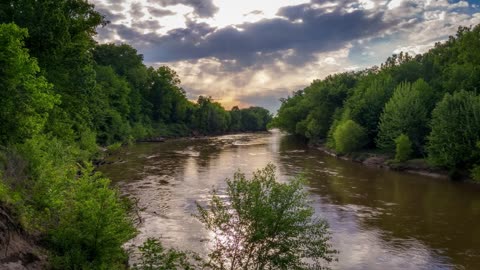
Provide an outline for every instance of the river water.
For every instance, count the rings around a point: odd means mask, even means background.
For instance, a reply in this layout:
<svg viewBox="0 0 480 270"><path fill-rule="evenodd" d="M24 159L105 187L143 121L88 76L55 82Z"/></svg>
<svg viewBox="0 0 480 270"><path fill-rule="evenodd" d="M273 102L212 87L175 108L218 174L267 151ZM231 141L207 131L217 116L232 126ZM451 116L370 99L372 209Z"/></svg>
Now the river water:
<svg viewBox="0 0 480 270"><path fill-rule="evenodd" d="M137 198L143 222L139 226L139 235L128 244L139 245L148 237L158 237L169 246L196 251L204 254L208 246L209 235L192 215L196 210L195 202L206 203L213 187L222 190L225 186L225 179L231 177L238 168L247 173L272 163L276 166L279 181L287 181L302 172L308 180L305 188L311 195L311 199L317 215L328 220L331 228L333 247L339 251L338 261L331 264L332 269L480 269L480 185L454 182L366 167L355 163L336 159L314 149L307 148L305 144L277 131L271 133L230 135L195 140L187 139L172 140L164 143L143 143L124 148L109 159L115 161L100 168L120 189L124 194Z"/></svg>

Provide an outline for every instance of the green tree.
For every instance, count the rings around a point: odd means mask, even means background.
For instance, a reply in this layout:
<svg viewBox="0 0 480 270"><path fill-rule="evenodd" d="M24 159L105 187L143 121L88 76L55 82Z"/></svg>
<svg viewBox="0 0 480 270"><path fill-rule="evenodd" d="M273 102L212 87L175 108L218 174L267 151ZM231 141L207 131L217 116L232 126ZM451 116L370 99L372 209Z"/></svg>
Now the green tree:
<svg viewBox="0 0 480 270"><path fill-rule="evenodd" d="M109 188L109 181L98 174L92 174L91 170L84 170L81 177L72 181L70 188L65 190L63 196L64 204L60 210L58 223L49 232L51 245L55 253L53 260L54 267L60 269L112 269L120 267L122 262L128 257L121 246L135 235L135 230L127 214L127 209L124 203L119 198L119 194L114 190Z"/></svg>
<svg viewBox="0 0 480 270"><path fill-rule="evenodd" d="M471 92L460 91L453 94L446 94L433 111L431 126L432 131L428 137L428 146L427 144L428 158L433 164L451 169L464 167L475 162L475 158L477 154L476 144L480 139L480 97Z"/></svg>
<svg viewBox="0 0 480 270"><path fill-rule="evenodd" d="M150 95L148 99L152 104L152 120L166 123L183 122L186 118L187 101L186 99L184 90L180 86L180 80L176 72L172 69L166 66L162 66L155 70L151 70L152 86L150 90Z"/></svg>
<svg viewBox="0 0 480 270"><path fill-rule="evenodd" d="M129 119L130 113L130 95L131 89L126 80L118 76L110 66L96 66L96 98L91 110L93 126L97 132L98 142L102 145L107 145L119 141L125 141L130 134L130 123Z"/></svg>
<svg viewBox="0 0 480 270"><path fill-rule="evenodd" d="M288 183L280 183L276 181L274 166L270 164L266 168L254 172L252 179L246 179L246 175L239 172L235 173L233 180L227 180L227 188L228 202L214 192L208 207L204 207L198 204L198 218L208 230L214 233L214 244L209 256L209 266L214 269L305 269L318 268L333 260L334 251L329 244L329 237L328 226L325 220L314 218L314 210L309 204L307 193L303 189L302 180L298 178Z"/></svg>
<svg viewBox="0 0 480 270"><path fill-rule="evenodd" d="M0 22L13 22L22 27L28 29L29 35L25 42L30 54L37 59L44 76L53 86L55 93L60 94L61 102L50 115L47 127L49 131L56 133L60 136L73 136L70 140L78 139L78 133L87 128L91 127L91 120L90 105L94 100L95 75L91 51L95 43L93 36L97 27L105 23L104 19L87 0L47 0L43 1L25 0L8 0L1 3ZM67 129L73 129L72 133Z"/></svg>
<svg viewBox="0 0 480 270"><path fill-rule="evenodd" d="M281 129L293 134L304 135L296 133L297 125L302 120L308 115L309 109L304 98L304 93L302 89L298 91L294 92L292 96L280 100L282 104L273 123L272 124L273 126Z"/></svg>
<svg viewBox="0 0 480 270"><path fill-rule="evenodd" d="M127 81L130 87L129 102L130 111L129 120L132 123L137 123L148 124L151 114L152 104L148 99L150 98L150 94L153 68L149 71L147 67L143 63L143 56L137 52L137 50L127 44L122 44L118 45L114 44L101 44L96 46L93 52L93 58L98 65L101 66L111 67L119 77Z"/></svg>
<svg viewBox="0 0 480 270"><path fill-rule="evenodd" d="M368 135L368 144L371 146L378 133L378 125L380 117L387 101L391 98L393 91L393 81L390 75L382 73L367 73L366 75L361 77L351 97L346 100L343 112L342 119L351 119L365 128Z"/></svg>
<svg viewBox="0 0 480 270"><path fill-rule="evenodd" d="M235 132L237 132L242 131L243 127L242 126L242 113L238 106L234 106L230 111L231 124L230 125L229 130Z"/></svg>
<svg viewBox="0 0 480 270"><path fill-rule="evenodd" d="M408 136L414 145L414 149L417 153L423 150L426 135L428 134L429 129L428 125L429 121L429 102L433 95L431 89L424 80L419 80L413 84L407 83L402 83L396 88L392 97L385 106L384 111L380 118L379 128L379 132L376 145L380 148L392 151L395 149L395 139L403 133Z"/></svg>
<svg viewBox="0 0 480 270"><path fill-rule="evenodd" d="M35 59L31 58L24 46L24 40L28 35L26 29L22 29L14 24L0 24L0 124L0 145L5 145L11 143L18 143L23 141L42 131L44 127L50 112L58 101L58 96L52 92L52 85L48 83L44 77L39 75L40 70Z"/></svg>
<svg viewBox="0 0 480 270"><path fill-rule="evenodd" d="M207 97L199 96L197 103L197 108L195 112L193 123L194 127L198 129L205 134L212 134L225 132L228 128L230 124L230 114L217 102L212 101L211 97Z"/></svg>
<svg viewBox="0 0 480 270"><path fill-rule="evenodd" d="M343 154L352 152L361 149L366 143L366 130L361 126L352 120L348 120L339 124L335 130L333 136L335 143L335 149L338 153Z"/></svg>
<svg viewBox="0 0 480 270"><path fill-rule="evenodd" d="M395 156L395 160L399 162L403 162L407 160L411 157L413 151L412 150L412 143L407 135L403 134L402 134L395 139L396 149Z"/></svg>
<svg viewBox="0 0 480 270"><path fill-rule="evenodd" d="M353 73L341 73L326 77L324 80L316 80L309 86L305 90L305 102L309 109L308 116L304 118L303 122L299 123L301 125L299 130L303 131L302 136L317 140L322 140L326 139L330 127L333 121L335 110L342 107L346 98L351 94L357 81L357 74Z"/></svg>

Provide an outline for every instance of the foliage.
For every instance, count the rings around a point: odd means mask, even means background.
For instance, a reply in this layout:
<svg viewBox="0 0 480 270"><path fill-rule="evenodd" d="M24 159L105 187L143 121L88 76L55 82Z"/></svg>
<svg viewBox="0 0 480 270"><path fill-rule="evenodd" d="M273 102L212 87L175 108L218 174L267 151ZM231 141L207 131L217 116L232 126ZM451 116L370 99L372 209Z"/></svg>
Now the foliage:
<svg viewBox="0 0 480 270"><path fill-rule="evenodd" d="M341 154L350 153L357 150L361 149L365 145L366 141L366 133L365 128L356 123L352 120L348 120L339 124L335 130L333 136L335 143L335 150Z"/></svg>
<svg viewBox="0 0 480 270"><path fill-rule="evenodd" d="M412 143L408 136L404 134L400 134L395 140L396 148L395 160L399 162L403 162L408 160L411 156L413 151L412 150Z"/></svg>
<svg viewBox="0 0 480 270"><path fill-rule="evenodd" d="M43 130L49 114L53 107L58 101L58 97L52 93L52 85L48 83L44 77L38 75L40 70L35 59L31 58L24 46L24 39L28 36L27 31L13 24L0 24L0 61L1 65L0 78L0 145L5 145L10 143L21 142L39 133Z"/></svg>
<svg viewBox="0 0 480 270"><path fill-rule="evenodd" d="M83 156L84 151L79 146L70 144L50 135L38 135L16 146L19 156L25 157L28 166L24 167L20 166L14 155L5 155L5 177L11 180L4 183L10 183L8 188L15 188L11 192L20 206L19 213L23 225L28 231L42 234L46 244L52 254L50 260L54 268L58 269L99 268L108 269L117 268L126 258L122 247L123 243L132 237L135 231L131 221L126 212L126 208L117 191L110 188L109 181L98 174L93 174L93 167L85 161L80 161L85 164L86 168L79 167L79 161ZM24 179L17 176L25 173Z"/></svg>
<svg viewBox="0 0 480 270"><path fill-rule="evenodd" d="M298 134L296 131L296 125L309 114L308 113L309 108L305 105L304 93L302 89L293 93L292 97L288 97L285 99L281 99L282 104L278 111L277 116L273 121L271 127L276 127L286 131L293 134Z"/></svg>
<svg viewBox="0 0 480 270"><path fill-rule="evenodd" d="M372 145L373 139L377 136L378 130L378 122L385 105L392 95L393 91L393 82L390 75L386 74L367 73L367 75L360 78L356 88L352 96L348 98L345 102L342 118L344 120L350 119L362 126L365 127L368 134L368 143Z"/></svg>
<svg viewBox="0 0 480 270"><path fill-rule="evenodd" d="M82 171L82 176L72 181L69 188L62 193L64 206L60 209L58 223L49 232L49 241L55 254L53 259L54 267L60 269L75 269L79 267L86 268L113 269L118 267L126 259L126 255L121 245L135 235L135 231L126 212L126 207L119 198L119 194L114 190L109 188L109 181L98 174L92 174L90 167Z"/></svg>
<svg viewBox="0 0 480 270"><path fill-rule="evenodd" d="M134 266L134 270L162 270L181 269L185 270L194 269L198 269L199 265L201 261L197 254L188 253L171 248L167 249L163 246L161 242L153 238L149 238L138 248L141 254L140 259L140 263Z"/></svg>
<svg viewBox="0 0 480 270"><path fill-rule="evenodd" d="M432 130L428 138L428 145L427 147L429 160L435 165L450 168L462 167L473 164L478 150L475 146L480 139L480 97L472 92L460 91L453 94L446 94L433 111L432 116L431 128Z"/></svg>
<svg viewBox="0 0 480 270"><path fill-rule="evenodd" d="M420 151L425 137L428 132L428 121L429 110L427 102L432 98L431 90L424 80L419 80L413 84L407 83L402 83L396 88L392 97L385 106L383 113L380 118L379 128L379 132L377 140L377 147L384 149L391 150L395 148L395 144L394 140L403 133L407 135L412 141L416 151Z"/></svg>
<svg viewBox="0 0 480 270"><path fill-rule="evenodd" d="M228 114L218 102L214 102L210 97L205 97L201 96L198 98L197 105L194 115L194 127L199 130L205 134L217 133L221 133L227 131L230 121L230 114Z"/></svg>
<svg viewBox="0 0 480 270"><path fill-rule="evenodd" d="M230 131L251 131L264 130L271 116L264 108L253 108L242 110L241 122L236 130L230 127L230 113L219 104L208 99L200 105L188 100L175 71L168 67L150 68L143 63L143 56L127 44L97 44L93 38L97 28L108 23L89 1L79 0L36 1L32 0L9 0L0 2L0 197L4 203L14 203L24 229L41 237L52 255L52 266L61 269L121 269L126 258L121 245L135 233L117 191L110 188L108 180L92 172L91 160L99 157L99 144L111 151L125 143L141 138L166 135L187 136L193 133L216 134Z"/></svg>
<svg viewBox="0 0 480 270"><path fill-rule="evenodd" d="M57 117L63 116L61 122L65 123L77 133L90 125L91 117L89 104L93 104L94 98L95 74L90 51L95 45L93 38L96 27L105 23L103 18L88 1L75 0L42 1L8 0L1 3L0 23L8 23L13 22L19 26L28 29L29 35L26 41L26 46L32 56L36 58L48 82L52 83L55 93L59 94L61 102L55 109ZM48 128L55 127L58 122L49 121ZM61 129L54 128L49 131L61 131Z"/></svg>
<svg viewBox="0 0 480 270"><path fill-rule="evenodd" d="M310 86L294 92L292 96L282 99L282 104L270 126L279 128L290 133L308 138L310 142L326 142L328 147L336 148L334 135L339 125L351 119L364 128L366 133L364 148L375 151L376 147L385 152L393 153L396 146L394 140L403 133L412 141L412 158L423 158L427 153L432 164L455 170L470 170L474 164L480 163L480 150L473 148L478 119L476 113L464 111L472 109L472 102L448 102L452 105L447 108L444 99L451 100L452 96L465 91L472 97L477 94L480 83L480 25L472 27L459 27L455 36L450 36L447 41L435 44L434 48L424 54L414 56L401 52L390 57L379 67L375 66L365 70L332 75L322 80L314 80ZM433 112L438 103L443 108Z"/></svg>
<svg viewBox="0 0 480 270"><path fill-rule="evenodd" d="M252 179L247 179L244 173L236 172L232 181L227 179L227 192L228 200L224 201L218 193L214 192L208 208L197 204L199 213L197 217L209 231L214 233L213 248L209 255L209 266L214 269L318 269L334 259L332 255L336 252L330 248L328 226L325 220L313 218L314 210L309 204L306 193L302 187L302 179L294 179L289 183L277 183L275 175L275 167L270 164L265 168L254 172Z"/></svg>

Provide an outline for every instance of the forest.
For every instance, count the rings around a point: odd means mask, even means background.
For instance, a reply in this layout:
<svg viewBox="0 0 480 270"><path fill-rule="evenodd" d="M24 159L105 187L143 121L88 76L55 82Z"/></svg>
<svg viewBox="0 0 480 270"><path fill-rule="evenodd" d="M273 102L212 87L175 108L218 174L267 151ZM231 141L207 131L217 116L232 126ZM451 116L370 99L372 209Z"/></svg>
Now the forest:
<svg viewBox="0 0 480 270"><path fill-rule="evenodd" d="M211 97L201 96L194 102L188 99L178 74L168 66L150 67L144 64L143 56L129 44L98 44L94 39L97 27L108 27L108 21L87 0L9 0L0 2L0 218L0 243L9 242L3 235L11 231L28 235L47 253L48 263L40 268L55 269L128 269L128 254L122 246L137 233L130 214L135 205L123 196L95 167L94 163L124 144L151 137L181 137L211 135L239 132L264 131L269 127L275 127L307 139L312 143L324 144L342 155L362 151L375 151L391 154L397 162L415 159L424 159L434 166L449 170L452 176L465 173L480 182L480 64L480 26L459 28L458 33L424 54L413 56L403 53L391 57L379 67L332 75L320 80L282 100L281 107L274 118L267 109L259 107L225 109ZM320 259L331 261L335 253L327 243L327 224L310 221L313 211L308 205L300 180L289 185L276 183L273 166L255 174L252 181L245 181L245 175L236 174L237 182L229 182L230 192L237 196L238 215L258 216L257 229L264 230L262 237L272 237L279 240L270 250L297 248L302 255L312 252ZM200 208L204 223L215 229L225 229L224 223L238 220L226 211L222 200L213 195L213 204L225 215L210 217L208 211ZM286 213L289 222L277 225L293 238L284 237L283 231L269 230L265 224L278 221L278 217ZM251 206L251 201L241 201L252 194L255 202L274 202L276 207L266 204L249 212L242 208ZM155 256L165 251L152 241L141 247ZM289 267L302 258L292 255L289 262L274 257L275 263ZM32 251L24 260L44 256ZM180 252L172 251L169 256L183 258ZM295 220L308 225L296 227ZM244 229L256 237L256 232ZM269 215L262 214L267 208Z"/></svg>
<svg viewBox="0 0 480 270"><path fill-rule="evenodd" d="M108 21L86 1L57 0L53 1L11 0L0 2L0 200L2 209L9 209L17 226L31 235L48 251L49 267L56 269L123 269L128 256L121 246L136 233L128 213L131 206L92 165L92 161L105 155L101 147L106 147L107 153L120 145L151 136L175 137L197 135L212 135L230 132L263 131L272 117L268 110L258 107L225 109L210 97L199 96L197 103L188 100L176 72L167 66L147 67L143 62L143 56L127 44L98 44L94 39L97 27L108 27Z"/></svg>
<svg viewBox="0 0 480 270"><path fill-rule="evenodd" d="M350 154L363 151L390 154L397 163L413 159L425 159L431 166L448 170L453 178L466 175L480 182L480 25L473 27L460 27L455 36L450 36L447 41L435 44L434 48L423 54L414 56L404 53L392 55L380 67L376 66L360 71L335 74L320 80L315 80L305 89L296 91L290 96L281 100L282 104L271 125L309 140L311 143L322 144L340 154Z"/></svg>

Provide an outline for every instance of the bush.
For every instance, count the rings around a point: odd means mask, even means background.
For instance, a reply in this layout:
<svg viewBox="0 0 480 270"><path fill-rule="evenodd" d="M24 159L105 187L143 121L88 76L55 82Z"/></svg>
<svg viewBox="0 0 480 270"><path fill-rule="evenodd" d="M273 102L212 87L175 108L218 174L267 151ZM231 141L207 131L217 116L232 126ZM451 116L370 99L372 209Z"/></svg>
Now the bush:
<svg viewBox="0 0 480 270"><path fill-rule="evenodd" d="M395 139L396 151L395 160L399 162L403 162L407 160L411 157L412 152L412 143L407 135L403 134L402 134Z"/></svg>
<svg viewBox="0 0 480 270"><path fill-rule="evenodd" d="M313 217L314 211L307 198L307 193L303 191L302 180L298 178L293 180L289 183L277 183L275 175L275 167L270 164L266 168L254 172L252 179L247 180L245 174L239 172L235 173L233 180L227 180L227 202L214 191L208 209L198 204L198 218L208 230L214 233L213 248L208 256L209 260L208 264L211 269L303 269L318 268L333 260L333 254L337 252L331 249L327 221Z"/></svg>
<svg viewBox="0 0 480 270"><path fill-rule="evenodd" d="M334 132L333 137L335 141L335 149L338 153L343 154L352 152L361 149L365 145L366 141L366 130L361 126L356 123L352 120L347 120L346 122L340 123Z"/></svg>
<svg viewBox="0 0 480 270"><path fill-rule="evenodd" d="M80 168L78 162L88 164L87 161L81 160L81 152L78 147L70 145L54 137L43 135L28 140L23 144L17 146L19 153L27 158L29 178L20 191L24 200L25 207L21 209L21 216L25 219L23 223L27 230L39 233L44 237L52 254L50 260L55 269L119 269L119 264L125 262L126 256L122 248L123 243L133 237L135 230L127 214L126 207L120 199L118 192L109 188L109 181L98 174L93 174L91 164L85 169Z"/></svg>
<svg viewBox="0 0 480 270"><path fill-rule="evenodd" d="M49 242L54 253L52 261L54 268L61 269L119 269L121 263L126 261L127 256L121 246L135 235L135 230L127 214L126 206L119 198L119 194L109 187L109 181L98 174L92 174L90 169L85 169L79 178L71 181L71 187L63 191L63 208L58 210L58 222L48 233Z"/></svg>

